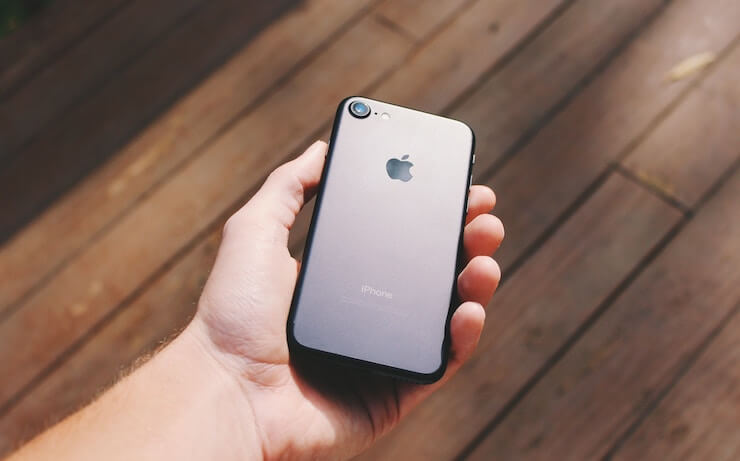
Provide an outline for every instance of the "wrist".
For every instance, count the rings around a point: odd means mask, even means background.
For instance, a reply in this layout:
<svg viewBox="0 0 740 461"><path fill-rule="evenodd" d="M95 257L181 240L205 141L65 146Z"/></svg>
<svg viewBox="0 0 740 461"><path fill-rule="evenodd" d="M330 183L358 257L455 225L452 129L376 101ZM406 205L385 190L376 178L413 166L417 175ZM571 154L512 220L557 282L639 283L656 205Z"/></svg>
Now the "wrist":
<svg viewBox="0 0 740 461"><path fill-rule="evenodd" d="M236 369L225 359L215 347L202 323L196 317L168 348L177 357L170 359L185 372L184 378L191 381L190 385L195 386L193 398L208 403L203 406L210 410L200 422L204 432L221 431L220 439L230 441L232 452L238 455L238 459L263 459L262 444L254 417L254 412Z"/></svg>

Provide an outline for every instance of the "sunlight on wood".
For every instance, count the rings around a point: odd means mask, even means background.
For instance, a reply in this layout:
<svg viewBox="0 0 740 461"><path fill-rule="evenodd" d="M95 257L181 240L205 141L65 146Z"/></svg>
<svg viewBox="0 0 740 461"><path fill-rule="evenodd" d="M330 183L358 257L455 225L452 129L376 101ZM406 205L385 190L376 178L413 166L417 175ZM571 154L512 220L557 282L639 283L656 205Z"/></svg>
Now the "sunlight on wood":
<svg viewBox="0 0 740 461"><path fill-rule="evenodd" d="M667 80L671 82L679 81L704 69L712 63L716 59L716 55L711 52L705 52L696 54L682 61L674 67L671 70L667 75Z"/></svg>

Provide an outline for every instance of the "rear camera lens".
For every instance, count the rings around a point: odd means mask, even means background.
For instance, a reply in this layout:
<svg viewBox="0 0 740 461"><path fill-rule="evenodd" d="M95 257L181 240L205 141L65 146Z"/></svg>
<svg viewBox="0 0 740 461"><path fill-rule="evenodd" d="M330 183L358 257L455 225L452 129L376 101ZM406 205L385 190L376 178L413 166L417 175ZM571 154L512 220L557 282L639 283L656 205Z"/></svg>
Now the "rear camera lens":
<svg viewBox="0 0 740 461"><path fill-rule="evenodd" d="M371 113L370 107L366 104L360 101L355 101L350 104L349 109L350 113L357 118L361 119L366 117Z"/></svg>

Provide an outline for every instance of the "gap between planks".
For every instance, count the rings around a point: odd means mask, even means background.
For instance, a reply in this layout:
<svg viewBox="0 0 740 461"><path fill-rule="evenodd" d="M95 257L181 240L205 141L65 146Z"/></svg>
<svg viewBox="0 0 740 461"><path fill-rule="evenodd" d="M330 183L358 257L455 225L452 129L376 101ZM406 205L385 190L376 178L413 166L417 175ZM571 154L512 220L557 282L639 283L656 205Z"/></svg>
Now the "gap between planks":
<svg viewBox="0 0 740 461"><path fill-rule="evenodd" d="M689 355L685 362L681 364L680 368L666 386L658 392L654 399L647 403L644 410L639 413L632 424L627 427L616 439L604 456L605 460L611 459L619 450L639 429L642 424L689 371L715 339L740 310L740 302L728 312ZM688 215L679 225L682 230L695 216L713 197L717 195L724 185L728 183L734 175L740 171L740 157L712 186L708 192L701 197L692 215Z"/></svg>
<svg viewBox="0 0 740 461"><path fill-rule="evenodd" d="M698 202L693 205L686 203L675 193L659 187L636 174L634 171L623 165L624 160L631 154L662 124L691 96L701 92L703 84L712 78L728 57L740 47L740 33L732 42L718 53L716 59L704 69L698 77L691 82L671 105L670 105L654 120L646 128L612 163L612 168L617 172L632 181L640 185L670 205L676 208L688 216L692 216L707 200L707 193L700 197ZM709 88L705 97L715 97ZM736 166L734 164L729 167L729 171L733 170ZM714 186L709 190L714 190Z"/></svg>

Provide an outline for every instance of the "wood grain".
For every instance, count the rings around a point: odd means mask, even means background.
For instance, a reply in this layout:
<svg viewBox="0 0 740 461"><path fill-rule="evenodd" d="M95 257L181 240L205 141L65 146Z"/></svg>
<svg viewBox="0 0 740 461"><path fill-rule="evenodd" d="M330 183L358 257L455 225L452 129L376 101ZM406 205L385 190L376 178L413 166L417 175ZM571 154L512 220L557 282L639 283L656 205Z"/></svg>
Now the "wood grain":
<svg viewBox="0 0 740 461"><path fill-rule="evenodd" d="M87 173L99 165L158 114L222 63L283 10L290 6L296 0L284 0L269 2L234 0L218 0L209 2L186 18L162 39L149 47L132 65L122 70L96 93L78 105L65 111L63 117L44 128L36 139L27 146L0 171L0 207L5 211L0 217L0 240L6 238Z"/></svg>
<svg viewBox="0 0 740 461"><path fill-rule="evenodd" d="M381 25L370 17L359 22L262 104L258 110L241 119L207 148L203 154L186 165L168 182L154 192L104 236L87 249L0 326L0 401L5 402L19 391L92 327L153 277L196 238L206 232L271 170L286 158L275 152L294 152L305 143L308 137L331 119L335 105L344 95L358 92L399 63L411 45L408 39Z"/></svg>
<svg viewBox="0 0 740 461"><path fill-rule="evenodd" d="M700 85L700 91L693 92L633 153L623 160L622 164L639 179L689 207L693 207L716 179L719 174L727 169L740 155L740 88L737 84L737 71L740 66L740 47L736 47L732 53L720 63L718 68Z"/></svg>
<svg viewBox="0 0 740 461"><path fill-rule="evenodd" d="M732 179L622 295L615 302L598 321L527 395L504 421L478 448L471 459L489 459L494 453L504 459L525 457L529 459L596 459L604 455L616 439L648 408L650 403L672 380L682 365L717 325L721 324L740 299L740 287L737 282L740 276L740 213L736 213L740 187L740 173L735 173ZM624 459L648 459L628 456ZM678 459L670 457L649 459Z"/></svg>
<svg viewBox="0 0 740 461"><path fill-rule="evenodd" d="M40 135L47 124L67 111L80 98L92 96L100 84L115 77L116 73L138 57L156 40L202 4L202 0L137 0L119 10L113 17L73 46L62 56L39 73L31 76L25 84L0 103L0 118L9 122L0 126L0 157L5 161L34 135ZM137 33L131 33L134 25Z"/></svg>
<svg viewBox="0 0 740 461"><path fill-rule="evenodd" d="M0 62L4 63L0 71L0 100L4 100L19 86L23 85L31 76L61 56L65 51L107 20L124 4L126 0L100 0L84 4L76 0L55 0L47 5L18 30L0 41Z"/></svg>
<svg viewBox="0 0 740 461"><path fill-rule="evenodd" d="M488 311L486 325L476 354L449 383L413 412L397 429L361 459L453 459L485 427L517 392L550 358L563 343L599 306L632 269L680 218L679 213L637 185L619 176L612 176L547 242L518 272L501 287Z"/></svg>
<svg viewBox="0 0 740 461"><path fill-rule="evenodd" d="M202 154L203 147L240 116L250 113L259 101L275 91L286 73L300 67L344 24L368 6L368 1L334 3L330 0L312 0L293 11L265 30L226 64L131 141L104 165L0 248L0 278L4 281L0 296L0 313L15 305L33 289L45 283L80 250L103 233L136 203L194 155Z"/></svg>
<svg viewBox="0 0 740 461"><path fill-rule="evenodd" d="M729 0L684 0L669 4L661 15L647 28L561 111L548 122L527 144L496 171L490 182L504 200L500 200L496 211L506 224L507 234L517 236L506 240L496 256L504 268L509 267L529 247L534 244L588 189L607 168L630 148L677 100L698 75L673 83L666 82L665 76L672 67L686 57L707 50L722 50L734 40L740 20L740 3ZM484 124L479 130L478 136L485 139L487 128ZM480 162L486 161L482 152ZM707 20L695 21L700 16Z"/></svg>
<svg viewBox="0 0 740 461"><path fill-rule="evenodd" d="M665 399L646 419L635 434L618 450L612 459L623 460L646 459L719 460L734 460L740 456L740 440L737 436L737 429L740 425L740 414L736 411L740 404L740 319L736 314L722 329L721 334L714 339L698 361L670 392ZM706 304L706 298L695 302L696 306Z"/></svg>

